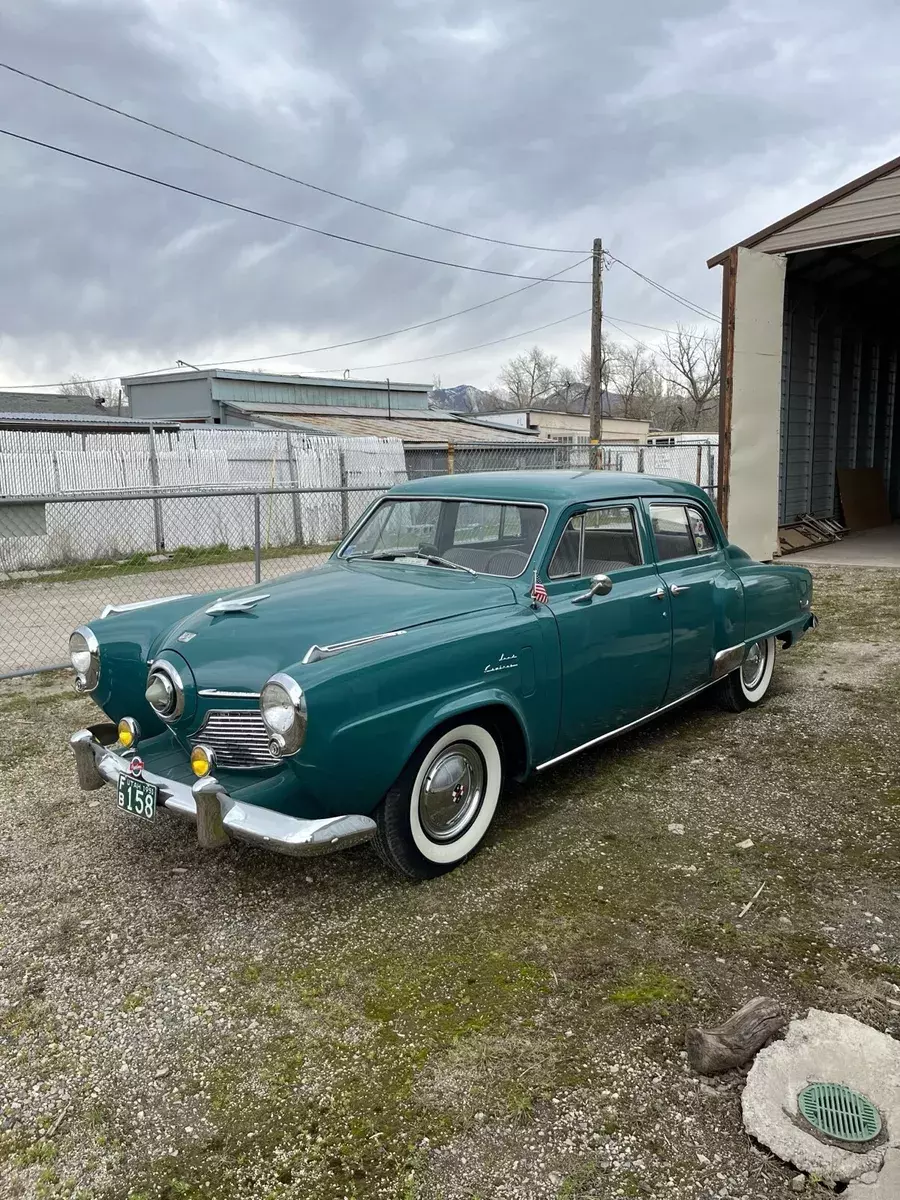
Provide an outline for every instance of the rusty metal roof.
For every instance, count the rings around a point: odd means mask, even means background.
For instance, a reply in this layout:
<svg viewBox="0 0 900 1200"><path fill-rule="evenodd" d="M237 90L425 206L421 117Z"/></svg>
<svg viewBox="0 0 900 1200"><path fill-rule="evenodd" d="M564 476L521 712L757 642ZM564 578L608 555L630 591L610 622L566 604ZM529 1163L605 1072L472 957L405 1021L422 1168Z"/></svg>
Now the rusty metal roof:
<svg viewBox="0 0 900 1200"><path fill-rule="evenodd" d="M266 425L292 426L308 432L338 436L364 436L398 438L405 442L422 444L509 443L535 443L537 439L533 433L460 420L447 412L427 414L420 412L415 416L387 416L386 409L373 410L370 416L358 409L350 416L347 411L286 405L267 406L229 401L228 407L239 411L250 420L256 417Z"/></svg>

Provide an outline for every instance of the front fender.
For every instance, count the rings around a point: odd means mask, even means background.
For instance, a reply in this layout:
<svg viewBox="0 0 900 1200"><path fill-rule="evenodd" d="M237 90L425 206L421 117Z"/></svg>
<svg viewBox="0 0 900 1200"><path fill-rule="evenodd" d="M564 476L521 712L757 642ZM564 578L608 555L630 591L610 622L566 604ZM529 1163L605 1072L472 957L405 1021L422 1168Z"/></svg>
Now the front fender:
<svg viewBox="0 0 900 1200"><path fill-rule="evenodd" d="M137 718L146 737L163 731L164 726L144 699L148 661L154 657L156 649L163 644L170 630L187 616L220 593L207 593L170 600L164 598L155 603L139 607L107 610L107 614L87 623L100 646L100 668L98 684L90 696L114 722L126 715Z"/></svg>
<svg viewBox="0 0 900 1200"><path fill-rule="evenodd" d="M299 664L290 671L304 689L308 700L307 739L301 752L290 760L302 793L338 806L333 811L366 813L375 808L424 738L436 726L486 705L502 705L521 730L529 757L541 752L536 740L544 723L555 732L558 715L545 683L549 675L547 652L530 607L512 606L420 626L389 642L377 642L316 664Z"/></svg>
<svg viewBox="0 0 900 1200"><path fill-rule="evenodd" d="M533 761L533 755L527 720L521 703L514 694L497 687L488 687L455 696L420 720L410 744L406 761L433 729L438 726L486 707L503 707L515 719L525 743L525 763L530 767Z"/></svg>

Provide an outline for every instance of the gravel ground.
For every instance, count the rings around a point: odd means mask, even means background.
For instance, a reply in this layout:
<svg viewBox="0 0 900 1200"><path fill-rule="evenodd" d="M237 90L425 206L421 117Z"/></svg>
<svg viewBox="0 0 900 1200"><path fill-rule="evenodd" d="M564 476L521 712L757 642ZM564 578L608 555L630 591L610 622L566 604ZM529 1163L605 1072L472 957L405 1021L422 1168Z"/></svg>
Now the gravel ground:
<svg viewBox="0 0 900 1200"><path fill-rule="evenodd" d="M751 714L729 715L698 703L602 751L587 753L510 793L483 852L444 879L414 888L386 875L366 847L306 864L238 846L207 856L193 846L189 827L163 817L151 826L116 812L110 790L79 794L65 736L91 719L93 707L53 676L3 685L0 703L0 1197L267 1200L550 1200L627 1197L685 1200L788 1197L794 1172L748 1141L740 1124L740 1073L704 1081L689 1072L682 1047L687 1024L716 1025L753 994L774 994L795 1014L813 1005L848 1013L896 1036L900 1030L900 902L896 731L900 705L900 575L890 571L819 569L815 575L821 630L779 661L769 702ZM763 883L766 887L743 920L738 913Z"/></svg>

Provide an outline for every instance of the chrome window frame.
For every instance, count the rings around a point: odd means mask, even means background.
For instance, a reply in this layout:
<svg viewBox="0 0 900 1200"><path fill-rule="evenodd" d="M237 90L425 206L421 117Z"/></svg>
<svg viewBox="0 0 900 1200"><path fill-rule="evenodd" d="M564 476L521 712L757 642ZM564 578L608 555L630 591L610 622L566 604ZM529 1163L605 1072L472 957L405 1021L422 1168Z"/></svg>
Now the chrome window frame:
<svg viewBox="0 0 900 1200"><path fill-rule="evenodd" d="M657 565L662 566L670 563L689 562L717 553L722 549L718 536L718 532L701 505L693 498L657 500L648 496L645 500L647 508L647 517ZM653 523L652 509L661 507L680 508L685 512L688 530L695 552L689 555L681 555L671 558L659 558L659 548ZM710 549L701 551L697 549L696 542L687 512L690 508L700 513L714 544Z"/></svg>
<svg viewBox="0 0 900 1200"><path fill-rule="evenodd" d="M629 509L632 520L632 531L640 557L639 563L631 564L626 568L620 568L608 574L618 574L624 569L633 569L647 564L641 537L637 500L627 500L623 502L613 503L599 502L594 505L572 513L566 520L547 562L547 581L560 582L571 580L580 580L588 578L584 571L585 527L584 519L589 513L605 511L612 509ZM556 576L550 575L550 568L557 551L571 521L577 517L581 518L581 532L579 542L579 559L577 572Z"/></svg>
<svg viewBox="0 0 900 1200"><path fill-rule="evenodd" d="M499 574L471 568L477 575L508 580L521 578L530 568L546 525L549 514L549 507L545 502L531 501L522 501L484 497L404 494L398 495L387 495L376 501L373 507L363 514L333 554L334 558L346 562L344 551L364 524L375 515L379 508L385 504L400 501L422 501L431 500L450 503L478 503L499 506L507 505L519 508L525 507L542 510L544 515L525 565L522 571L515 575Z"/></svg>

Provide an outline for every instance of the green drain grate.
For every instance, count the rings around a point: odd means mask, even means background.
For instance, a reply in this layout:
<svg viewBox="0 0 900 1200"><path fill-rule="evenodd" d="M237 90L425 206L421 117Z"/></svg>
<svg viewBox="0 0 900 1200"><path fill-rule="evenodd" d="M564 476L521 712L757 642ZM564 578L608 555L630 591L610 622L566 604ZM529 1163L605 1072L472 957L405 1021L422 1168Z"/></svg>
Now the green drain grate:
<svg viewBox="0 0 900 1200"><path fill-rule="evenodd" d="M815 1130L829 1137L845 1142L861 1143L871 1141L881 1132L882 1124L881 1116L873 1104L862 1094L844 1085L825 1083L816 1083L805 1088L798 1096L799 1111Z"/></svg>

